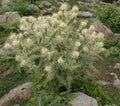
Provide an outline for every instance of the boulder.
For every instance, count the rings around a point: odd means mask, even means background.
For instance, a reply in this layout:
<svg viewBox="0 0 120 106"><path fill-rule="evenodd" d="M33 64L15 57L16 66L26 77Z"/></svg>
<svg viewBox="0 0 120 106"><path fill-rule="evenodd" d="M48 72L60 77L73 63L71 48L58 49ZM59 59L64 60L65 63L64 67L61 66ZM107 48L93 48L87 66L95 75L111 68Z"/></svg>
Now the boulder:
<svg viewBox="0 0 120 106"><path fill-rule="evenodd" d="M112 84L109 82L107 82L103 80L99 80L98 83L102 86L106 86Z"/></svg>
<svg viewBox="0 0 120 106"><path fill-rule="evenodd" d="M18 12L7 12L3 15L0 15L0 21L9 23L10 22L15 20L20 19L20 14L19 16Z"/></svg>
<svg viewBox="0 0 120 106"><path fill-rule="evenodd" d="M93 14L89 12L81 11L79 11L77 16L79 17L83 17L88 18L93 17Z"/></svg>
<svg viewBox="0 0 120 106"><path fill-rule="evenodd" d="M12 106L16 104L20 104L27 100L31 97L32 93L31 89L32 85L32 84L33 83L30 82L26 83L11 90L10 91L9 93L3 96L0 100L0 106Z"/></svg>
<svg viewBox="0 0 120 106"><path fill-rule="evenodd" d="M114 67L114 69L120 70L120 63L116 63Z"/></svg>
<svg viewBox="0 0 120 106"><path fill-rule="evenodd" d="M80 92L81 93L76 93L77 97L72 100L68 102L68 106L98 106L98 104L96 100L96 99L93 98L85 94Z"/></svg>
<svg viewBox="0 0 120 106"><path fill-rule="evenodd" d="M93 24L94 28L95 26L95 31L97 32L101 32L106 36L104 37L109 37L114 35L114 33L108 28L99 21L95 21Z"/></svg>
<svg viewBox="0 0 120 106"><path fill-rule="evenodd" d="M1 74L5 77L9 76L12 72L10 71L12 70L7 70L5 71Z"/></svg>
<svg viewBox="0 0 120 106"><path fill-rule="evenodd" d="M14 106L21 106L19 104L15 104Z"/></svg>
<svg viewBox="0 0 120 106"><path fill-rule="evenodd" d="M0 3L2 7L5 7L9 5L10 4L10 0L1 0L1 3Z"/></svg>
<svg viewBox="0 0 120 106"><path fill-rule="evenodd" d="M116 79L115 81L114 79L113 85L116 89L120 90L120 79Z"/></svg>
<svg viewBox="0 0 120 106"><path fill-rule="evenodd" d="M120 0L119 0L115 3L119 6L120 6Z"/></svg>

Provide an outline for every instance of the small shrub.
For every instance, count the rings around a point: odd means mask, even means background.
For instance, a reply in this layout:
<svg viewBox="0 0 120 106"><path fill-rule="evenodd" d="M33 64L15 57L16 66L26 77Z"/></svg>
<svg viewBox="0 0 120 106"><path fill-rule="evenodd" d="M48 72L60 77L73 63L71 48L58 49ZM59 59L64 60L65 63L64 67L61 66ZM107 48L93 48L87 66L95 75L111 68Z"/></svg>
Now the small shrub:
<svg viewBox="0 0 120 106"><path fill-rule="evenodd" d="M29 17L22 17L20 20L20 30L19 34L11 33L10 38L12 42L10 43L6 43L2 53L0 55L0 61L9 63L11 65L10 69L16 70L16 69L21 72L29 73L33 73L34 74L34 78L33 79L35 83L36 91L37 91L39 95L43 89L47 93L58 95L63 92L68 92L69 94L72 90L72 81L75 79L79 79L83 80L83 75L85 79L89 73L87 71L93 67L94 60L95 60L99 57L99 53L103 52L104 50L103 46L104 36L102 33L97 33L94 31L94 27L92 25L88 28L86 28L87 24L87 22L85 22L81 21L79 25L78 23L77 16L78 8L79 7L75 6L70 11L68 8L67 4L63 4L60 8L59 12L55 13L51 16L40 16L37 18L31 16ZM55 103L57 103L56 100Z"/></svg>
<svg viewBox="0 0 120 106"><path fill-rule="evenodd" d="M22 16L28 16L33 15L34 16L38 16L39 12L38 8L28 2L19 0L17 1L15 1L13 0L10 5L10 6L0 8L0 14L4 14L6 12L11 12L18 11L18 13Z"/></svg>
<svg viewBox="0 0 120 106"><path fill-rule="evenodd" d="M120 38L118 37L114 37L116 38L110 38L105 40L105 45L103 46L107 49L106 50L105 56L107 57L111 57L115 59L115 60L119 62L120 58Z"/></svg>
<svg viewBox="0 0 120 106"><path fill-rule="evenodd" d="M100 22L102 22L109 28L114 32L116 33L120 33L120 20L119 22L120 18L120 8L116 6L110 5L112 6L105 6L107 7L103 8L102 9L97 11L98 18L102 21Z"/></svg>
<svg viewBox="0 0 120 106"><path fill-rule="evenodd" d="M18 11L18 13L22 16L27 16L31 15L36 16L39 14L37 7L35 7L35 6L28 3L29 2L18 1L16 2L11 3L11 7L10 5L12 11Z"/></svg>

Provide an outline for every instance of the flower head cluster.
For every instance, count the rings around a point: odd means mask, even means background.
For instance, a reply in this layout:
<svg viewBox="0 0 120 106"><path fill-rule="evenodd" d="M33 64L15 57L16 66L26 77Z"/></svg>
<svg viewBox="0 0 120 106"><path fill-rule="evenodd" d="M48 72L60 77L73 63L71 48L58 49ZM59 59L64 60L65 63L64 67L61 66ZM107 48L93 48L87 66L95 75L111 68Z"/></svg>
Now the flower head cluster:
<svg viewBox="0 0 120 106"><path fill-rule="evenodd" d="M90 58L92 58L99 55L103 50L103 46L104 34L95 32L95 28L92 24L88 29L87 21L82 21L78 26L78 21L76 16L78 11L79 10L77 6L73 6L72 10L68 10L68 4L64 4L60 7L60 11L50 16L40 16L37 18L31 16L27 17L22 17L20 20L20 32L17 34L11 33L10 38L12 42L10 43L6 43L4 47L4 52L2 55L13 57L16 62L21 68L25 68L25 70L36 70L40 71L40 75L44 75L45 77L50 76L54 77L54 75L50 75L55 71L56 77L57 79L59 75L62 75L62 70L66 70L70 72L69 75L72 74L83 67L84 66L80 67L80 64L89 64L88 60L85 59L85 57L89 57L89 60L95 60ZM49 75L45 75L47 74L51 74Z"/></svg>

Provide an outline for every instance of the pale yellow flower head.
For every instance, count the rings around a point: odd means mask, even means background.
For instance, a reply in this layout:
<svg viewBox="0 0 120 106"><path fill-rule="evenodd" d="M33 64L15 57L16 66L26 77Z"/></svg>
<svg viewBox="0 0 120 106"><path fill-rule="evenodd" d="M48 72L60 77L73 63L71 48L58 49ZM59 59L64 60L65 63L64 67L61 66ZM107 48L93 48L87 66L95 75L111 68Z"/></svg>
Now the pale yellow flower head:
<svg viewBox="0 0 120 106"><path fill-rule="evenodd" d="M27 61L23 59L22 61L21 59L20 66L21 68L25 66L26 66L27 62Z"/></svg>
<svg viewBox="0 0 120 106"><path fill-rule="evenodd" d="M57 18L58 16L57 12L56 14L55 12L53 15L53 18Z"/></svg>
<svg viewBox="0 0 120 106"><path fill-rule="evenodd" d="M19 39L22 38L23 38L23 34L21 33L20 33L17 35Z"/></svg>
<svg viewBox="0 0 120 106"><path fill-rule="evenodd" d="M26 40L27 45L30 46L33 44L33 43L32 39L28 38Z"/></svg>
<svg viewBox="0 0 120 106"><path fill-rule="evenodd" d="M16 39L17 38L15 33L11 33L10 38L12 40Z"/></svg>
<svg viewBox="0 0 120 106"><path fill-rule="evenodd" d="M64 61L62 57L58 58L57 62L60 64L63 64L64 62Z"/></svg>
<svg viewBox="0 0 120 106"><path fill-rule="evenodd" d="M32 16L29 16L28 19L29 22L33 22L36 21L36 18Z"/></svg>
<svg viewBox="0 0 120 106"><path fill-rule="evenodd" d="M89 28L89 31L94 31L95 29L95 28L92 24Z"/></svg>
<svg viewBox="0 0 120 106"><path fill-rule="evenodd" d="M84 39L85 38L81 35L79 35L80 40L83 41Z"/></svg>
<svg viewBox="0 0 120 106"><path fill-rule="evenodd" d="M15 46L19 45L19 41L18 40L14 40L12 43L13 46Z"/></svg>
<svg viewBox="0 0 120 106"><path fill-rule="evenodd" d="M34 35L37 37L42 37L42 33L40 32L38 32Z"/></svg>
<svg viewBox="0 0 120 106"><path fill-rule="evenodd" d="M84 35L88 34L88 29L83 29L81 33Z"/></svg>
<svg viewBox="0 0 120 106"><path fill-rule="evenodd" d="M86 53L88 53L89 49L85 46L84 48L83 46L83 51Z"/></svg>
<svg viewBox="0 0 120 106"><path fill-rule="evenodd" d="M98 42L97 45L97 47L103 47L104 43L103 45L103 42Z"/></svg>
<svg viewBox="0 0 120 106"><path fill-rule="evenodd" d="M44 70L47 72L51 72L52 70L52 66L46 66Z"/></svg>
<svg viewBox="0 0 120 106"><path fill-rule="evenodd" d="M20 22L21 24L26 23L27 19L26 21L27 18L26 17L22 17L20 20Z"/></svg>
<svg viewBox="0 0 120 106"><path fill-rule="evenodd" d="M60 10L65 11L68 9L68 4L67 3L63 3L60 7Z"/></svg>
<svg viewBox="0 0 120 106"><path fill-rule="evenodd" d="M79 52L77 51L73 51L72 54L72 58L78 58L79 56Z"/></svg>
<svg viewBox="0 0 120 106"><path fill-rule="evenodd" d="M73 12L77 13L79 10L78 6L74 5L76 6L73 6L72 11Z"/></svg>
<svg viewBox="0 0 120 106"><path fill-rule="evenodd" d="M63 12L62 11L58 11L58 15L61 15L59 16L63 15Z"/></svg>
<svg viewBox="0 0 120 106"><path fill-rule="evenodd" d="M84 27L88 24L87 23L86 21L82 21L81 24L82 27Z"/></svg>
<svg viewBox="0 0 120 106"><path fill-rule="evenodd" d="M9 43L5 43L5 47L4 45L5 49L8 49L12 47Z"/></svg>
<svg viewBox="0 0 120 106"><path fill-rule="evenodd" d="M98 33L97 38L102 39L104 39L104 34L102 33Z"/></svg>
<svg viewBox="0 0 120 106"><path fill-rule="evenodd" d="M81 43L78 41L75 42L75 47L77 47L81 46Z"/></svg>
<svg viewBox="0 0 120 106"><path fill-rule="evenodd" d="M41 53L44 55L46 55L48 53L48 49L44 47L41 49Z"/></svg>
<svg viewBox="0 0 120 106"><path fill-rule="evenodd" d="M20 25L20 30L26 30L26 27L24 25Z"/></svg>
<svg viewBox="0 0 120 106"><path fill-rule="evenodd" d="M59 35L55 37L57 38L56 39L59 43L63 41L63 37Z"/></svg>
<svg viewBox="0 0 120 106"><path fill-rule="evenodd" d="M15 58L15 59L17 62L21 61L21 56L20 55L16 55Z"/></svg>
<svg viewBox="0 0 120 106"><path fill-rule="evenodd" d="M61 28L65 28L66 26L67 25L63 22L59 24L61 25L60 26Z"/></svg>

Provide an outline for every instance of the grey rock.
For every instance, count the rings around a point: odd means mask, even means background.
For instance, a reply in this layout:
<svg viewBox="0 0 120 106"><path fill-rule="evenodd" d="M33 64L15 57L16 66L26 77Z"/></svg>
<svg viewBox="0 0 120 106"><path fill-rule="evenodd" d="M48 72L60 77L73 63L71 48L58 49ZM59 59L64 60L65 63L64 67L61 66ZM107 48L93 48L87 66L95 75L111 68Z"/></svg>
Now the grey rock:
<svg viewBox="0 0 120 106"><path fill-rule="evenodd" d="M0 3L2 7L5 7L9 5L10 4L10 0L1 0L1 3Z"/></svg>
<svg viewBox="0 0 120 106"><path fill-rule="evenodd" d="M17 104L20 104L27 100L31 97L32 93L31 89L32 85L32 84L33 83L30 82L26 83L11 90L10 91L9 93L3 96L0 100L0 106L9 106Z"/></svg>
<svg viewBox="0 0 120 106"><path fill-rule="evenodd" d="M106 36L104 37L109 37L114 35L114 33L108 28L99 21L95 21L93 24L94 28L95 26L95 31L97 32L101 32Z"/></svg>
<svg viewBox="0 0 120 106"><path fill-rule="evenodd" d="M116 63L114 67L114 69L116 69L120 70L120 63Z"/></svg>
<svg viewBox="0 0 120 106"><path fill-rule="evenodd" d="M0 21L3 22L9 23L10 22L15 20L19 20L20 18L20 14L19 16L18 12L7 12L3 15L0 15Z"/></svg>
<svg viewBox="0 0 120 106"><path fill-rule="evenodd" d="M77 16L80 17L87 17L85 18L93 17L93 14L89 12L79 11Z"/></svg>
<svg viewBox="0 0 120 106"><path fill-rule="evenodd" d="M98 83L102 86L110 85L112 83L104 81L103 80L99 80Z"/></svg>
<svg viewBox="0 0 120 106"><path fill-rule="evenodd" d="M68 101L68 106L70 105L71 106L98 106L98 104L96 100L96 99L93 98L85 94L80 92L81 93L76 93L77 95L77 97L69 102Z"/></svg>
<svg viewBox="0 0 120 106"><path fill-rule="evenodd" d="M14 106L21 106L19 104L15 104Z"/></svg>
<svg viewBox="0 0 120 106"><path fill-rule="evenodd" d="M114 79L113 85L116 89L120 90L120 79L116 79L115 81Z"/></svg>

